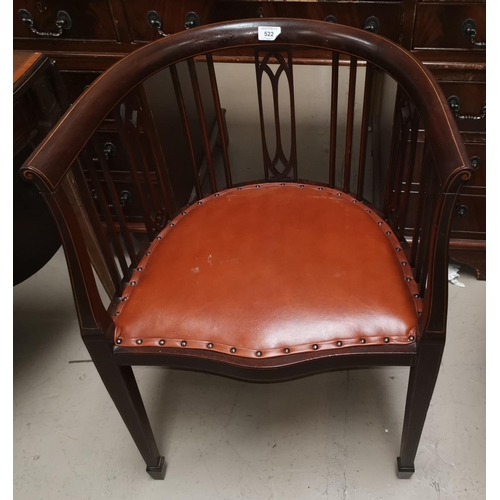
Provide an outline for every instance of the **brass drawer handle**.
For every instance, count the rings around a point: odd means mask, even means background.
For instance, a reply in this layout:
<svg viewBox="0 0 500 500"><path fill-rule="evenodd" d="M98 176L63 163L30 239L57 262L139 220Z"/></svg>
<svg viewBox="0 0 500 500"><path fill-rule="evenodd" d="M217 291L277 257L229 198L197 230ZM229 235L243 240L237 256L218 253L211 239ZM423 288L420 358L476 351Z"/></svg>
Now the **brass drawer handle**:
<svg viewBox="0 0 500 500"><path fill-rule="evenodd" d="M187 13L185 22L184 27L185 25L185 29L189 29L198 27L201 25L201 21L196 13L191 11Z"/></svg>
<svg viewBox="0 0 500 500"><path fill-rule="evenodd" d="M378 33L378 32L380 28L380 23L377 17L373 16L371 16L366 19L365 24L363 28L365 30L374 33Z"/></svg>
<svg viewBox="0 0 500 500"><path fill-rule="evenodd" d="M380 23L377 17L373 16L371 16L366 19L363 29L370 32L374 33L378 33L378 32L380 28ZM334 23L338 23L338 21L336 17L332 15L328 15L324 20L326 22Z"/></svg>
<svg viewBox="0 0 500 500"><path fill-rule="evenodd" d="M122 208L125 208L127 204L128 204L132 202L132 197L131 193L127 190L122 190L120 193L120 204Z"/></svg>
<svg viewBox="0 0 500 500"><path fill-rule="evenodd" d="M471 164L471 165L475 170L479 169L481 165L481 161L479 157L478 156L474 156L470 158Z"/></svg>
<svg viewBox="0 0 500 500"><path fill-rule="evenodd" d="M484 119L486 116L486 101L483 105L480 115L460 115L460 102L458 96L452 95L447 100L454 115L457 119L466 120L474 120L476 121Z"/></svg>
<svg viewBox="0 0 500 500"><path fill-rule="evenodd" d="M464 37L469 38L471 42L474 46L481 47L486 47L486 42L476 42L477 30L475 21L471 18L464 21L461 27L461 32Z"/></svg>
<svg viewBox="0 0 500 500"><path fill-rule="evenodd" d="M105 142L103 152L107 161L109 158L110 157L114 157L116 154L116 146L111 142Z"/></svg>
<svg viewBox="0 0 500 500"><path fill-rule="evenodd" d="M455 213L459 216L463 217L467 215L468 211L468 210L467 206L462 204L459 202L457 202L455 208Z"/></svg>
<svg viewBox="0 0 500 500"><path fill-rule="evenodd" d="M338 23L337 19L336 17L332 15L328 15L324 20L326 22L334 23Z"/></svg>
<svg viewBox="0 0 500 500"><path fill-rule="evenodd" d="M151 28L156 30L160 35L164 37L168 36L170 35L162 31L162 21L160 16L156 11L152 10L147 13L147 20L148 24Z"/></svg>
<svg viewBox="0 0 500 500"><path fill-rule="evenodd" d="M48 32L38 31L34 26L34 21L33 17L30 12L25 9L21 9L18 11L18 15L22 23L29 28L31 32L39 36L46 37L57 37L61 36L64 30L68 30L72 27L72 23L71 19L69 15L66 11L61 10L57 12L56 17L56 28L59 30L56 32Z"/></svg>

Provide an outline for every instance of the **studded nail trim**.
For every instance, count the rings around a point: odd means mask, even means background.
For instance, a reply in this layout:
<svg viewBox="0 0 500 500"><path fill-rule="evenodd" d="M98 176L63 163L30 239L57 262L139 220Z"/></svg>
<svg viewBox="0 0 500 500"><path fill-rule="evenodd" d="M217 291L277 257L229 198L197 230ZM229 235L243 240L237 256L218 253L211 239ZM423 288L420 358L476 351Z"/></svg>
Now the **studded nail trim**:
<svg viewBox="0 0 500 500"><path fill-rule="evenodd" d="M146 347L211 350L234 356L241 356L249 358L266 358L299 353L350 348L348 347L393 344L410 344L416 341L416 329L410 331L405 337L400 335L395 337L381 336L365 338L362 334L358 337L354 338L331 339L308 344L282 346L270 349L247 348L213 342L209 339L203 340L191 340L170 338L163 332L163 337L153 338L131 338L123 339L120 335L120 326L116 323L115 330L115 343L121 347ZM136 291L142 272L146 269L149 258L156 248L167 235L171 231L192 211L212 200L237 191L252 189L262 189L279 186L289 188L309 189L330 192L345 201L356 205L373 219L395 249L394 256L399 260L402 279L406 284L413 298L416 312L420 315L423 307L422 300L419 295L418 286L413 277L411 267L406 260L406 256L397 238L388 224L384 221L372 210L362 203L343 192L331 188L305 184L287 183L282 182L251 185L231 189L211 195L195 203L183 211L165 227L153 241L138 266L123 294L114 314L116 322L120 313L130 298Z"/></svg>

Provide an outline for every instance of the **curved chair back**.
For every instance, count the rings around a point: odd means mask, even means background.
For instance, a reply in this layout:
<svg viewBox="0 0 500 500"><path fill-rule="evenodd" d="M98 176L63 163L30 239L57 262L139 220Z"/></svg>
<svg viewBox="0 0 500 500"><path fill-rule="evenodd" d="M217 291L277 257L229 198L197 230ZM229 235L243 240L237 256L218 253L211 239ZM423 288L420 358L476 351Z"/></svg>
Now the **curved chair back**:
<svg viewBox="0 0 500 500"><path fill-rule="evenodd" d="M451 214L459 188L473 173L452 114L438 85L428 70L411 54L392 41L368 32L340 25L315 21L284 19L260 19L211 25L173 35L142 47L121 60L97 79L74 104L24 165L21 175L37 184L53 213L63 239L83 334L108 330L112 322L98 295L87 248L92 245L107 266L116 302L147 246L139 250L133 237L135 225L124 215L116 179L110 171L107 153L96 146L95 132L105 120L113 120L127 148L128 178L136 187L141 215L140 225L150 241L183 208L173 187L167 152L162 149L161 131L155 125L155 117L147 108L147 81L166 68L169 72L192 165L193 202L218 190L233 187L234 167L221 105L214 61L223 60L225 54L245 54L255 63L263 164L263 174L252 182L309 181L303 177L297 151L294 79L294 55L302 50L321 54L321 62L331 67L331 99L328 104L330 120L328 131L328 186L344 190L373 207L386 219L400 239L425 301L420 328L430 331L444 331L446 322L447 290L447 249ZM375 73L384 71L398 83L398 91L389 162L385 176L385 195L379 207L365 194L369 98ZM350 68L342 162L337 159L339 111L339 70L343 67ZM359 146L354 164L353 139L357 71L365 68L365 89ZM210 124L207 119L208 106L215 110L215 126L220 144L223 180L217 177ZM280 86L283 81L287 83L290 109L289 141L283 140ZM194 126L186 110L186 88L181 85L178 73L188 71L198 121ZM268 78L272 89L271 113L275 133L271 141L266 130L269 115L263 95L263 83ZM281 30L275 41L259 41L259 30L277 26ZM410 203L418 204L411 234L405 234L404 229ZM209 100L199 83L200 71L207 72L210 83ZM196 158L195 143L199 139L203 145L203 159ZM96 238L91 240L85 237L85 226L91 226ZM423 161L417 162L417 146L424 143ZM84 207L85 219L75 210L76 206ZM200 174L201 164L206 172L205 180Z"/></svg>

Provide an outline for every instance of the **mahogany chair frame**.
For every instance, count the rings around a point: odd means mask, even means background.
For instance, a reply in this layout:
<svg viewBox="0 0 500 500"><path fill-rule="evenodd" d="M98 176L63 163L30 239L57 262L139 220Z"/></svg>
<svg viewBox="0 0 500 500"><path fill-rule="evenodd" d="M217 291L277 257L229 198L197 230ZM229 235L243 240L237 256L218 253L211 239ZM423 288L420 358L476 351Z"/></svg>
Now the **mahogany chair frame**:
<svg viewBox="0 0 500 500"><path fill-rule="evenodd" d="M461 185L474 175L453 116L436 81L420 62L398 45L377 35L345 26L313 21L285 19L259 19L210 25L173 35L140 48L117 63L97 79L76 102L23 166L22 175L37 186L56 220L64 244L82 337L101 377L147 465L147 471L154 479L163 479L166 467L164 457L159 453L132 370L134 365L159 365L210 372L252 381L276 381L329 370L373 366L409 366L410 374L398 470L399 478L409 478L414 471L414 459L438 373L445 342L448 292L447 274L450 221ZM211 55L222 49L246 49L291 53L292 48L330 51L332 58L332 97L338 76L339 53L351 60L351 78L347 123L346 164L350 166L355 70L358 60L366 60L368 85L374 68L379 68L394 78L400 86L399 99L404 104L397 109L384 205L378 212L398 236L418 284L423 306L418 322L418 334L415 342L407 345L363 346L259 359L231 356L213 351L176 348L122 347L113 341L113 314L123 289L147 247L131 258L121 277L113 271L116 293L108 309L102 304L77 216L62 187L72 174L79 182L77 164L91 154L92 135L107 115L146 79L168 66L175 84L177 62L188 61L195 97L199 96L194 58L206 60L209 68L223 154L227 187L233 187L227 152L227 140ZM416 139L421 124L425 130L426 144L419 186L419 211L413 235L407 239L401 232L401 221L407 209L414 164ZM168 176L158 172L162 200L154 202L158 204L155 217L145 217L149 242L182 208L174 205ZM306 182L299 177L295 158L287 165L284 173L274 168L277 160L265 152L265 162L269 163L264 181L279 180L282 174L295 181ZM217 192L201 98L197 99L212 193ZM258 26L281 26L281 34L276 42L258 42ZM366 147L363 140L356 198L369 204L363 194L363 166ZM134 167L139 152L131 146L129 152L132 172L138 184L147 171ZM125 106L115 117L124 133L128 131ZM124 240L128 239L126 227L109 218L116 235L121 233ZM335 152L330 154L330 187L335 187ZM341 189L350 193L349 168L346 168ZM159 164L164 160L153 137L151 148ZM335 147L336 122L331 118L331 148ZM336 120L337 97L332 99L332 115ZM197 200L202 196L202 190L196 177ZM112 268L112 253L109 249L104 254ZM179 108L182 112L182 89L178 88ZM105 172L102 152L97 159ZM83 202L89 195L82 188Z"/></svg>

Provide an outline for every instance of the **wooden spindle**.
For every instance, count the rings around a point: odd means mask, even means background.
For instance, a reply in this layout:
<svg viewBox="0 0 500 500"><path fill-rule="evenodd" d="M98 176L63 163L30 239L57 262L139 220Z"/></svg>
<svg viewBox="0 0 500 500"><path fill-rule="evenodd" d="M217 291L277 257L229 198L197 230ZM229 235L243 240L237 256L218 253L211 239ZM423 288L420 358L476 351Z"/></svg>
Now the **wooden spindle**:
<svg viewBox="0 0 500 500"><path fill-rule="evenodd" d="M412 268L416 269L418 265L417 259L423 240L423 228L427 216L428 204L428 194L429 172L428 165L430 165L432 161L432 155L426 139L424 145L423 161L422 162L419 183L418 201L416 218L412 238L412 244L410 260Z"/></svg>
<svg viewBox="0 0 500 500"><path fill-rule="evenodd" d="M336 162L336 156L337 126L338 104L338 90L339 68L339 56L338 52L332 52L332 71L331 94L330 126L330 146L329 169L329 186L333 189L335 186Z"/></svg>
<svg viewBox="0 0 500 500"><path fill-rule="evenodd" d="M343 192L350 193L350 175L352 151L353 130L354 122L355 93L356 89L357 63L357 57L351 56L350 60L349 83L348 97L346 131L345 152L343 184Z"/></svg>
<svg viewBox="0 0 500 500"><path fill-rule="evenodd" d="M110 172L108 162L102 149L97 143L97 142L94 136L90 141L97 156L101 170L103 174L107 189L111 199L111 203L114 209L115 215L117 219L123 241L130 259L131 265L135 268L138 263L136 254L129 229L128 228L122 208L120 199L118 195L114 181Z"/></svg>
<svg viewBox="0 0 500 500"><path fill-rule="evenodd" d="M126 103L122 103L120 106L115 108L114 113L116 125L125 145L127 152L127 158L133 180L139 199L139 203L142 213L142 218L150 241L152 241L156 233L156 227L153 226L153 221L151 217L151 210L148 206L148 202L146 198L139 174L139 170L137 164L137 156L141 149L138 138L139 132L138 125L133 124L131 115L134 111ZM144 172L144 165L142 164L142 172Z"/></svg>
<svg viewBox="0 0 500 500"><path fill-rule="evenodd" d="M228 151L225 122L222 112L216 76L212 54L207 54L206 58L213 97L216 114L217 124L222 153L226 182L226 186L228 189L232 187L232 181L231 174Z"/></svg>
<svg viewBox="0 0 500 500"><path fill-rule="evenodd" d="M101 185L101 181L96 171L94 163L94 158L88 150L84 150L83 155L86 160L86 164L95 195L101 209L112 246L121 268L123 277L127 278L129 266L126 261L125 255L123 251L113 219L112 215L109 209L109 204Z"/></svg>
<svg viewBox="0 0 500 500"><path fill-rule="evenodd" d="M400 142L396 164L394 179L394 186L391 199L389 204L389 208L391 215L391 219L393 220L397 219L400 207L399 203L400 201L403 180L405 171L407 151L409 132L410 134L410 126L408 121L402 127Z"/></svg>
<svg viewBox="0 0 500 500"><path fill-rule="evenodd" d="M415 279L419 285L419 293L423 296L426 286L426 280L428 268L428 263L430 256L430 248L429 239L432 233L432 228L435 218L435 212L437 197L437 181L436 172L432 163L429 162L427 172L428 180L426 184L426 188L425 200L426 206L424 214L420 240L416 256L415 267Z"/></svg>
<svg viewBox="0 0 500 500"><path fill-rule="evenodd" d="M399 209L396 224L399 227L403 228L407 219L408 209L414 174L416 158L416 153L418 144L419 124L419 116L414 109L415 113L413 117L411 126L410 147L408 162L405 168L405 178L403 184L404 187L403 192L398 203Z"/></svg>
<svg viewBox="0 0 500 500"><path fill-rule="evenodd" d="M356 196L358 200L363 200L366 162L366 155L368 135L368 131L371 112L371 95L374 69L373 65L367 62L366 64L365 83L363 105L361 129L361 135L358 171Z"/></svg>
<svg viewBox="0 0 500 500"><path fill-rule="evenodd" d="M386 210L386 217L388 218L392 215L389 211L394 194L394 190L396 174L396 167L401 145L401 134L403 123L401 108L404 104L405 96L404 92L400 86L398 86L393 120L392 134L387 174L385 184L385 189L383 205Z"/></svg>
<svg viewBox="0 0 500 500"><path fill-rule="evenodd" d="M144 103L142 116L145 128L149 132L147 135L151 148L155 162L156 168L156 175L160 186L162 202L161 208L163 214L166 208L172 218L176 210L175 201L166 163L165 156L159 139L158 132L154 118L152 114L152 108L148 101L148 97L143 85L139 87L140 101Z"/></svg>
<svg viewBox="0 0 500 500"><path fill-rule="evenodd" d="M198 170L194 150L193 143L188 120L183 96L178 74L176 66L174 64L170 69L172 80L181 117L183 126L188 142L195 183L195 190L198 201L202 198L202 193Z"/></svg>
<svg viewBox="0 0 500 500"><path fill-rule="evenodd" d="M298 178L297 165L297 154L296 131L294 96L292 53L291 49L284 49L286 57L278 50L265 47L255 48L255 61L259 110L264 164L265 177L267 181L271 175L274 180L286 180L291 172L295 182ZM291 145L288 159L283 150L283 146L279 106L279 81L283 74L287 78L290 100ZM265 124L263 107L262 84L264 73L268 76L272 90L275 137L275 151L271 158L265 135ZM275 72L269 65L273 57L277 61L278 67ZM261 51L266 53L260 62L260 55Z"/></svg>
<svg viewBox="0 0 500 500"><path fill-rule="evenodd" d="M78 157L71 170L75 180L75 187L77 187L79 196L91 227L97 241L96 242L102 255L106 265L106 271L108 272L114 288L113 294L111 295L108 287L106 287L109 297L121 291L122 284L120 275L116 263L116 261L110 248L109 243L104 232L103 226L91 194L87 181L84 176L81 163L81 159ZM102 279L100 270L95 269L101 280Z"/></svg>
<svg viewBox="0 0 500 500"><path fill-rule="evenodd" d="M201 94L196 69L195 63L193 59L188 59L187 63L189 69L191 80L199 121L201 127L206 161L211 187L212 193L217 192L217 186L213 164L209 133L208 132Z"/></svg>

